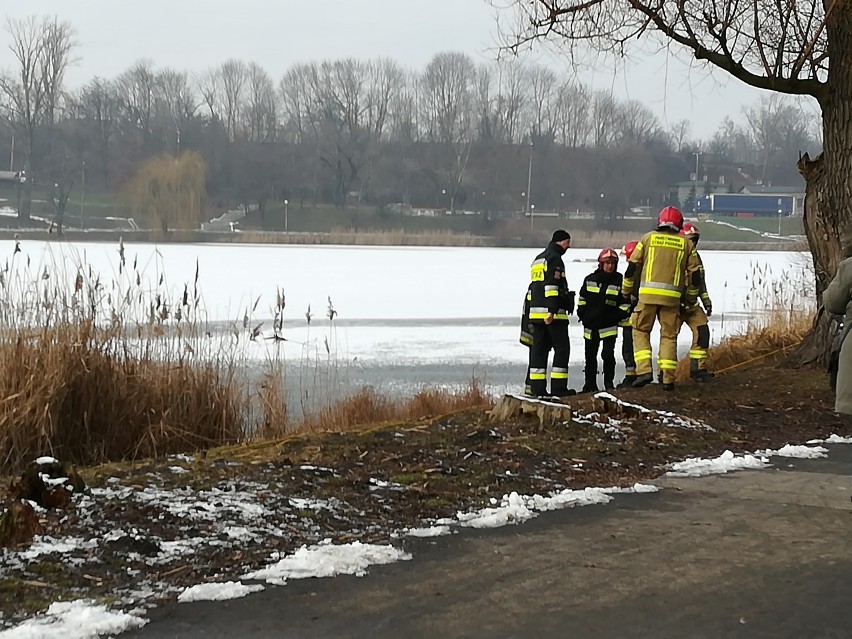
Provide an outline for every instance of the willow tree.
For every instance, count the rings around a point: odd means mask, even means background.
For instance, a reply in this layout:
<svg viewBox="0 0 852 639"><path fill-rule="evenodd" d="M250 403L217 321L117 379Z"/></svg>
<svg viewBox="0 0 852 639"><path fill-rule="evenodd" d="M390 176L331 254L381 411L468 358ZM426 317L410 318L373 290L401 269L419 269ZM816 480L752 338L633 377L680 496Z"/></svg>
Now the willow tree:
<svg viewBox="0 0 852 639"><path fill-rule="evenodd" d="M167 232L171 229L198 229L202 220L203 208L206 195L206 166L202 157L196 152L186 152L177 157L165 155L150 159L143 164L125 189L125 196L133 215L145 220L154 228Z"/></svg>
<svg viewBox="0 0 852 639"><path fill-rule="evenodd" d="M511 43L516 48L536 40L557 41L578 55L586 48L622 56L637 40L660 44L685 52L709 67L715 67L754 87L786 94L814 97L822 112L823 150L813 159L805 152L798 160L798 167L806 182L804 225L815 268L817 302L847 249L852 247L852 190L849 186L852 166L852 3L848 0L512 0L520 18ZM803 361L821 358L828 340L828 318L821 315L801 350Z"/></svg>

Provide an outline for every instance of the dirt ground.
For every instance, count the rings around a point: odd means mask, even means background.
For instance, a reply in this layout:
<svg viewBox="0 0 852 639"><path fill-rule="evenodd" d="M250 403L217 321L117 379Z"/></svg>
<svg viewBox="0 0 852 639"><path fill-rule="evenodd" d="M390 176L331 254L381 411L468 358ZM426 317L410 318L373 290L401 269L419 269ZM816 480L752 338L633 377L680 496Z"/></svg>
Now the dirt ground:
<svg viewBox="0 0 852 639"><path fill-rule="evenodd" d="M617 398L652 410L633 417L600 414L601 401L587 394L569 398L572 420L544 427L532 415L495 422L485 410L471 410L411 423L380 425L363 432L317 434L187 456L105 466L80 471L89 488L133 491L154 483L159 489L202 492L226 486L245 488L263 502L267 523L280 533L229 544L221 537L222 522L188 521L155 502L115 498L115 492L88 500L85 510L44 512L41 523L52 538L113 539L75 552L73 561L57 562L46 555L23 563L10 558L26 546L0 552L0 628L12 625L58 599L89 598L106 602L143 600L147 606L173 600L182 587L212 580L237 579L251 569L269 564L271 552L285 553L321 541L390 543L397 532L488 505L490 500L510 492L547 494L565 488L626 486L664 474L668 463L691 457L716 457L725 451L752 452L837 435L852 436L852 420L833 413L833 399L823 369L791 369L782 363L768 363L723 374L710 383L681 383L674 392L664 392L659 385L615 391ZM191 560L150 561L164 542L207 535L212 542L194 548ZM318 509L294 507L292 497L335 505ZM134 531L133 535L115 537L115 530ZM175 474L176 464L187 472Z"/></svg>

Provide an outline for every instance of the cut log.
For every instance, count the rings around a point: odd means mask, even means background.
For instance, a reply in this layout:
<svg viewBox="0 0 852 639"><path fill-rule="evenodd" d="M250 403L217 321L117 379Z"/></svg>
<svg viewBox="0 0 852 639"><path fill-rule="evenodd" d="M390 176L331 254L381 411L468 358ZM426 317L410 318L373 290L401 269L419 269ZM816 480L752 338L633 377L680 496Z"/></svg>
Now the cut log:
<svg viewBox="0 0 852 639"><path fill-rule="evenodd" d="M619 401L615 398L606 394L600 394L593 397L593 404L594 408L599 414L617 418L647 418L650 411L639 406Z"/></svg>
<svg viewBox="0 0 852 639"><path fill-rule="evenodd" d="M551 399L542 399L506 394L497 401L494 407L488 414L490 421L503 422L525 416L534 416L538 418L539 426L542 428L565 422L570 422L572 418L572 413L570 405L566 404L555 398Z"/></svg>

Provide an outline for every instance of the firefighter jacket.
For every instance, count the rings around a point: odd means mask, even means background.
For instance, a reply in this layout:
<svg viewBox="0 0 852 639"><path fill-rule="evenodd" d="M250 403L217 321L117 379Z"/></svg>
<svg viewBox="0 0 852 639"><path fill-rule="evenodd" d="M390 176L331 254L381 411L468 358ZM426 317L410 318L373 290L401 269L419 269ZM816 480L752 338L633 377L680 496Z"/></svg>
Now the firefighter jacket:
<svg viewBox="0 0 852 639"><path fill-rule="evenodd" d="M529 286L524 296L524 298L520 322L520 331L519 342L529 348L533 342L532 328L530 324L529 312L531 296Z"/></svg>
<svg viewBox="0 0 852 639"><path fill-rule="evenodd" d="M657 230L645 234L639 241L631 256L623 279L622 294L626 299L635 294L636 283L638 279L638 299L640 303L665 306L678 306L682 303L689 305L694 304L703 283L697 254L691 241L673 231Z"/></svg>
<svg viewBox="0 0 852 639"><path fill-rule="evenodd" d="M698 295L705 310L709 310L712 309L712 303L706 285L706 278L702 260L696 248L695 253L701 277L701 280L698 287ZM695 302L691 305L684 301L685 310L689 311L693 310L698 303L696 299Z"/></svg>
<svg viewBox="0 0 852 639"><path fill-rule="evenodd" d="M569 316L574 310L574 293L568 290L567 280L565 278L565 267L562 257L565 250L555 242L551 242L535 259L531 265L531 283L529 289L529 318L533 323L543 322L549 313L553 315L554 320L567 321Z"/></svg>
<svg viewBox="0 0 852 639"><path fill-rule="evenodd" d="M586 277L579 293L577 304L577 314L581 322L586 329L601 330L601 337L609 336L603 334L603 329L610 329L613 336L617 335L617 325L629 316L629 302L625 302L621 294L622 280L622 275L616 271L609 273L599 268Z"/></svg>

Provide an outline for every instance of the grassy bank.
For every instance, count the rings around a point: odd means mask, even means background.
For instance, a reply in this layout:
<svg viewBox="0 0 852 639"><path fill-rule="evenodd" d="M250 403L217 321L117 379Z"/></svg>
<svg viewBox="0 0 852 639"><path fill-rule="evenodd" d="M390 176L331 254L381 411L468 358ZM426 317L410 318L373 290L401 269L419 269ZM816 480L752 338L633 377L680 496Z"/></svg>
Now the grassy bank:
<svg viewBox="0 0 852 639"><path fill-rule="evenodd" d="M443 414L466 408L487 406L491 401L474 379L461 393L425 389L412 398L394 399L366 389L344 398L330 384L313 404L294 409L287 404L288 386L311 379L287 380L282 360L265 361L260 374L250 372L245 347L254 337L251 310L224 340L213 339L200 301L199 274L175 296L162 277L154 290L143 288L137 266L126 262L120 245L121 266L113 281L105 281L81 261L72 274L56 271L49 264L34 272L21 251L8 256L0 283L0 475L16 471L32 459L45 454L83 465L207 449L212 447L270 439L307 431L344 431L376 424ZM769 311L749 324L743 332L710 351L710 366L721 371L793 348L810 327L810 308L797 306L796 291L775 286L758 303ZM754 273L753 299L762 294L766 274ZM283 319L284 299L281 295L275 310L275 325ZM317 362L305 356L300 364L307 371L318 369ZM333 370L334 354L327 354Z"/></svg>

